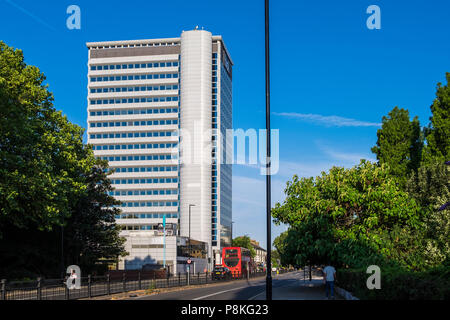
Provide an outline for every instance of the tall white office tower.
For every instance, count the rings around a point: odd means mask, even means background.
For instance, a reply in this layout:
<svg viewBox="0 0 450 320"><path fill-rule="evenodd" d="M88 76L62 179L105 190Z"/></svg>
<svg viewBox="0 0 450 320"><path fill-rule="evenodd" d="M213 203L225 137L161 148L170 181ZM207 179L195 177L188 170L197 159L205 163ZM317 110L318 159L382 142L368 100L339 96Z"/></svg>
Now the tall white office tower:
<svg viewBox="0 0 450 320"><path fill-rule="evenodd" d="M231 164L226 164L226 147L219 142L226 136L226 130L232 128L232 62L221 36L212 36L210 32L202 30L183 31L180 38L102 42L88 43L89 55L88 90L88 143L93 145L96 156L109 161L110 167L116 171L110 176L114 189L111 194L121 201L122 214L116 217L117 223L123 226L122 235L127 238L126 250L130 253L122 267L128 269L139 269L146 264L160 264L164 263L177 265L177 248L167 248L163 256L160 238L161 225L165 216L167 229L171 230L173 236L188 237L206 243L209 267L220 262L220 249L231 244L232 202L232 173ZM147 236L138 241L140 235Z"/></svg>

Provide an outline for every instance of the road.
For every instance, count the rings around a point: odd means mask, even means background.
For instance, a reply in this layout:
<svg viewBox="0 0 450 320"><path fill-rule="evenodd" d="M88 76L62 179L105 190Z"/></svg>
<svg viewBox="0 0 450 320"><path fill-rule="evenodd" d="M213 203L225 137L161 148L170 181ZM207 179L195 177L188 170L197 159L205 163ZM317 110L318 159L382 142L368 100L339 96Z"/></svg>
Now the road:
<svg viewBox="0 0 450 320"><path fill-rule="evenodd" d="M138 300L265 300L265 277L255 279L235 281L222 284L216 284L204 287L184 290L134 298ZM303 271L273 276L273 300L323 300L325 296L323 285L319 277L314 277L312 282L305 281Z"/></svg>

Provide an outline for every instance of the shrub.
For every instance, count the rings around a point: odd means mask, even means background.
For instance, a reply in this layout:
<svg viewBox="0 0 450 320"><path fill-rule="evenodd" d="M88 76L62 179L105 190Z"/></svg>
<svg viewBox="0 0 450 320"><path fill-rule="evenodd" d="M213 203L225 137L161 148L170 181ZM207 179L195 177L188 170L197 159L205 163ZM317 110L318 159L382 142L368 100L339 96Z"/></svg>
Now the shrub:
<svg viewBox="0 0 450 320"><path fill-rule="evenodd" d="M367 278L369 277L365 269L340 269L337 273L337 285L345 289L360 299L367 300L446 300L450 299L450 268L444 265L424 272L416 272L399 269L385 268L381 268L381 289L377 289L369 290L366 285Z"/></svg>

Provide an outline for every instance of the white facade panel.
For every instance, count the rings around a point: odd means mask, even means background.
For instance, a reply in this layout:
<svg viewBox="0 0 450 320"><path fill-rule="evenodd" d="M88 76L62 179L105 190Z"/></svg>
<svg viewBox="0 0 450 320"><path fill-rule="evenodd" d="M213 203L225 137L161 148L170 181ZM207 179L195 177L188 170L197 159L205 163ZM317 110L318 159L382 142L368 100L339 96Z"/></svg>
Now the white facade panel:
<svg viewBox="0 0 450 320"><path fill-rule="evenodd" d="M187 155L189 151L192 156L191 163L182 164L180 170L180 228L182 236L189 236L189 228L191 237L210 244L211 242L211 137L210 133L212 121L211 110L212 88L211 82L212 72L212 36L210 32L199 30L182 32L181 39L181 71L180 86L181 100L180 121L181 137L185 133L190 134L195 142L191 143L190 150L181 150L182 154ZM191 216L189 220L189 205L196 205L191 208ZM198 157L194 164L194 155Z"/></svg>

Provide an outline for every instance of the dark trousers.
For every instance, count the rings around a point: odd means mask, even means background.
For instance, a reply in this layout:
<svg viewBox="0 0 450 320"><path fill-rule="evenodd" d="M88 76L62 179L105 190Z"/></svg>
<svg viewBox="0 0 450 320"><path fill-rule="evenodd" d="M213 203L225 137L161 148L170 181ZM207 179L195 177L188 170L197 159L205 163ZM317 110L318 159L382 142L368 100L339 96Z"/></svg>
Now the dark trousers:
<svg viewBox="0 0 450 320"><path fill-rule="evenodd" d="M325 287L326 293L326 297L328 298L329 296L330 291L331 293L331 297L334 298L334 281L326 281L326 289Z"/></svg>

